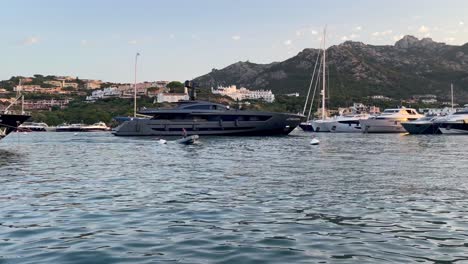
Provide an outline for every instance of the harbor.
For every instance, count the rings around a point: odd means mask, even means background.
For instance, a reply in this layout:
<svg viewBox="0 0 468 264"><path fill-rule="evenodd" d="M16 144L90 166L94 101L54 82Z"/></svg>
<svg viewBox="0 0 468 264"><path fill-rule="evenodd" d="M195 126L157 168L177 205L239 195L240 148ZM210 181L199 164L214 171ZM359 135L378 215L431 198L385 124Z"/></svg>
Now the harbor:
<svg viewBox="0 0 468 264"><path fill-rule="evenodd" d="M0 50L3 58L0 64L0 264L152 264L156 263L205 264L348 264L401 263L468 264L468 36L467 1L456 0L332 1L266 1L262 0L82 1L25 0L2 3Z"/></svg>
<svg viewBox="0 0 468 264"><path fill-rule="evenodd" d="M103 262L161 263L178 261L184 263L254 263L268 258L270 263L300 262L306 259L331 263L344 262L374 263L383 260L387 262L449 262L468 259L465 243L466 231L467 186L466 175L468 165L462 158L468 150L468 137L388 134L348 134L316 133L322 144L309 146L310 134L297 129L286 137L203 137L200 145L158 144L154 138L116 137L108 133L13 133L2 141L0 154L2 214L0 220L2 260L8 263L90 263L97 259Z"/></svg>

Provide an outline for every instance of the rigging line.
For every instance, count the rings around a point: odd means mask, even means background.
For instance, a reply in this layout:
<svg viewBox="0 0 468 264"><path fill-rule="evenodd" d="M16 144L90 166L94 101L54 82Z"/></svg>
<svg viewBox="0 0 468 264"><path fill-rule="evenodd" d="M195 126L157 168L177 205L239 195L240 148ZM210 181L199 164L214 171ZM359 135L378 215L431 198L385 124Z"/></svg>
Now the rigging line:
<svg viewBox="0 0 468 264"><path fill-rule="evenodd" d="M320 75L321 71L322 61L320 61L319 70L317 75L318 77L315 84L313 96L311 102L311 104L307 118L307 120L310 120L310 116L312 111L313 105L314 99L315 101L315 96L318 85L319 87L320 81ZM320 102L321 101L318 101L318 105Z"/></svg>
<svg viewBox="0 0 468 264"><path fill-rule="evenodd" d="M317 57L314 68L313 73L311 78L309 87L305 102L304 107L302 114L303 115L304 115L307 107L310 94L310 93L313 83L315 76L316 68L318 61L320 57L320 51L317 52ZM312 102L311 105L313 104ZM313 103L313 100L312 101Z"/></svg>

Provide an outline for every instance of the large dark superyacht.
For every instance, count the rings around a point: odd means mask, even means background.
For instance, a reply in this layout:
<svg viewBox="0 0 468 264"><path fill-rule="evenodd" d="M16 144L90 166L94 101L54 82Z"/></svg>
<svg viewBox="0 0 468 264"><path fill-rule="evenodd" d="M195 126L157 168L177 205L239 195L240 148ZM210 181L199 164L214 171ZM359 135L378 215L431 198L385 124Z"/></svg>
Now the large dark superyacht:
<svg viewBox="0 0 468 264"><path fill-rule="evenodd" d="M280 135L287 135L298 126L301 121L302 115L293 114L232 109L227 106L221 104L204 101L196 101L196 95L195 86L191 81L184 82L190 93L190 100L178 102L175 108L167 109L162 108L141 110L137 113L147 116L149 118L129 118L114 129L113 133L117 136L180 136L184 129L188 135L224 135L247 136Z"/></svg>

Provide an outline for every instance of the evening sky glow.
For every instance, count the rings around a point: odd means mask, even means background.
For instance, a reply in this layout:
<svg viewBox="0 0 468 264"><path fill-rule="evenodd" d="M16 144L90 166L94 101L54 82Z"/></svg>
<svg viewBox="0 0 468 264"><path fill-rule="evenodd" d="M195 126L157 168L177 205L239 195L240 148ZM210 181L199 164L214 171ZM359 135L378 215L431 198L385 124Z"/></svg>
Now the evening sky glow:
<svg viewBox="0 0 468 264"><path fill-rule="evenodd" d="M417 1L374 1L366 0L344 1L319 1L301 0L279 1L255 0L209 0L193 1L185 0L159 1L141 0L127 1L104 0L56 1L50 0L30 1L20 0L14 1L0 0L1 15L0 20L1 50L0 79L7 79L14 75L52 74L73 76L119 82L129 82L133 80L133 65L136 52L140 52L139 63L139 80L181 80L190 79L208 73L214 68L219 69L238 61L249 61L259 63L281 61L293 56L305 48L318 48L324 24L328 27L327 44L334 45L350 40L379 45L392 45L404 35L413 35L419 38L430 37L439 42L458 45L468 42L468 2L461 0L437 1L433 0Z"/></svg>

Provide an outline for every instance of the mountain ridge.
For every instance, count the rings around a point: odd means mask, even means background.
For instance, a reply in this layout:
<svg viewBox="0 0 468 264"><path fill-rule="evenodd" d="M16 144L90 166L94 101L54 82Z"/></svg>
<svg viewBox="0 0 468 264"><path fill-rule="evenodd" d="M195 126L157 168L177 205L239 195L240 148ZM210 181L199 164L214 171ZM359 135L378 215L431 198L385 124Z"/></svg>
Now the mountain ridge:
<svg viewBox="0 0 468 264"><path fill-rule="evenodd" d="M450 83L454 83L457 100L468 100L468 43L460 46L450 45L427 38L419 39L413 36L408 35L390 45L371 45L355 41L348 41L327 48L327 63L332 97L342 98L360 98L373 95L383 95L398 99L405 99L417 94L434 94L443 99L448 98ZM297 92L304 95L307 91L319 49L306 48L294 56L283 61L266 64L258 64L250 62L237 62L222 69L213 69L210 73L200 76L195 79L201 86L207 88L233 84L251 89L269 89L278 94Z"/></svg>

